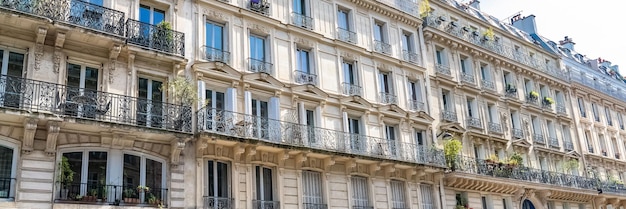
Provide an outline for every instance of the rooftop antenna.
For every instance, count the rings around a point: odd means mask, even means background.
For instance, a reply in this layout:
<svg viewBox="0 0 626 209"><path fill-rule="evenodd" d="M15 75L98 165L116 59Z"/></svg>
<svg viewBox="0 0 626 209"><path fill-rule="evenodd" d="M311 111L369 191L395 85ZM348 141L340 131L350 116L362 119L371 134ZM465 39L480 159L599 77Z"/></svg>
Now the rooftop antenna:
<svg viewBox="0 0 626 209"><path fill-rule="evenodd" d="M512 15L509 16L501 20L501 22L509 22L511 24L513 23L509 21L512 20L510 19L516 16L521 15L521 13L524 11L522 10L521 10L517 12Z"/></svg>

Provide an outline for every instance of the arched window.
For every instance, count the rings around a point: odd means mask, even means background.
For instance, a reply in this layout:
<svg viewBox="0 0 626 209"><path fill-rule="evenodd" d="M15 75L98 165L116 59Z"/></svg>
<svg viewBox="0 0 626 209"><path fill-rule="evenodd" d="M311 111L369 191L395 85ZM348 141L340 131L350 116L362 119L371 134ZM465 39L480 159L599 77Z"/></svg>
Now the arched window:
<svg viewBox="0 0 626 209"><path fill-rule="evenodd" d="M16 169L17 154L16 150L18 149L0 143L0 199L13 198L15 194L15 183Z"/></svg>
<svg viewBox="0 0 626 209"><path fill-rule="evenodd" d="M535 208L531 201L527 200L524 200L522 207L522 209L535 209Z"/></svg>

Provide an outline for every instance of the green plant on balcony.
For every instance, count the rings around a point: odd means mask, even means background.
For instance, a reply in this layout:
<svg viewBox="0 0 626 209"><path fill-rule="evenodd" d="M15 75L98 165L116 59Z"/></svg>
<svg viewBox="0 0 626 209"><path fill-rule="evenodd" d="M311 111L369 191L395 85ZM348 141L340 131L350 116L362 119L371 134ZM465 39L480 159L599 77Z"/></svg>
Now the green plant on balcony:
<svg viewBox="0 0 626 209"><path fill-rule="evenodd" d="M564 171L564 172L568 173L572 171L574 169L579 167L579 163L577 159L571 159L563 163L562 167Z"/></svg>
<svg viewBox="0 0 626 209"><path fill-rule="evenodd" d="M462 147L462 145L460 141L453 138L452 139L444 140L444 155L446 160L447 166L453 170L457 169L456 168L456 161L459 153Z"/></svg>
<svg viewBox="0 0 626 209"><path fill-rule="evenodd" d="M538 98L539 94L538 92L534 91L530 91L529 93L529 97L533 99L534 99Z"/></svg>
<svg viewBox="0 0 626 209"><path fill-rule="evenodd" d="M508 163L515 166L522 165L523 163L523 159L521 155L519 153L515 152L514 154L509 157L509 159Z"/></svg>
<svg viewBox="0 0 626 209"><path fill-rule="evenodd" d="M187 112L191 112L193 104L198 102L197 86L191 79L183 76L178 76L173 79L167 83L167 87L173 96L174 102L182 106L180 116ZM177 130L181 130L185 121L192 119L180 117L174 121L174 128Z"/></svg>
<svg viewBox="0 0 626 209"><path fill-rule="evenodd" d="M168 52L172 52L174 48L173 39L173 34L172 27L170 23L166 21L162 21L156 25L155 30L152 36L154 42L158 43L157 45L158 49Z"/></svg>
<svg viewBox="0 0 626 209"><path fill-rule="evenodd" d="M554 104L554 100L552 98L548 97L544 97L544 103L551 105Z"/></svg>
<svg viewBox="0 0 626 209"><path fill-rule="evenodd" d="M614 176L610 176L609 178L609 182L613 184L615 184L624 185L623 181L618 178L619 177Z"/></svg>
<svg viewBox="0 0 626 209"><path fill-rule="evenodd" d="M61 198L63 199L67 199L69 190L68 189L73 181L73 178L75 173L71 168L68 157L63 156L59 165L60 171L59 169L58 181L61 185L62 189L61 190Z"/></svg>
<svg viewBox="0 0 626 209"><path fill-rule="evenodd" d="M493 154L491 155L490 155L488 159L485 161L488 163L496 164L500 162L499 157L497 155Z"/></svg>
<svg viewBox="0 0 626 209"><path fill-rule="evenodd" d="M419 8L419 14L421 18L427 17L432 12L432 8L430 7L429 2L428 0L423 0L420 4L418 8Z"/></svg>

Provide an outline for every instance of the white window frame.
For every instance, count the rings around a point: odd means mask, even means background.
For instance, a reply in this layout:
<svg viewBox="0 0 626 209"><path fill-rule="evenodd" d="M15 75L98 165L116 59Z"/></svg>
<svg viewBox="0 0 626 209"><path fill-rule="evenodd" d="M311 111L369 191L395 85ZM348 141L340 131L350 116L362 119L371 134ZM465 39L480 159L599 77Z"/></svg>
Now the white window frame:
<svg viewBox="0 0 626 209"><path fill-rule="evenodd" d="M9 180L10 185L9 189L8 194L7 193L8 198L0 198L0 200L11 199L15 198L17 190L16 189L17 179L16 181L17 175L17 169L18 159L20 152L20 151L19 147L15 144L8 141L0 140L0 146L7 148L12 149L13 153L12 155L11 172L9 177L13 180Z"/></svg>
<svg viewBox="0 0 626 209"><path fill-rule="evenodd" d="M204 185L205 189L203 190L208 198L215 198L215 206L217 206L220 200L228 199L232 197L232 187L231 182L233 174L232 167L232 163L228 161L219 160L215 159L205 159L205 167L204 171L207 172L204 176L207 183ZM212 196L208 196L209 192L209 188L208 186L211 181L216 185L220 183L218 175L218 163L226 164L227 168L227 176L224 178L227 178L226 182L227 192L227 196L225 197ZM214 179L209 179L208 167L211 162L214 164L213 167ZM217 187L214 188L214 193L217 194Z"/></svg>
<svg viewBox="0 0 626 209"><path fill-rule="evenodd" d="M323 186L324 179L322 173L317 171L308 170L304 170L302 173L303 195L303 204L311 204L320 205L325 203L324 198L324 184ZM317 183L316 180L320 180Z"/></svg>
<svg viewBox="0 0 626 209"><path fill-rule="evenodd" d="M387 26L387 22L378 19L374 19L372 25L374 26L372 29L373 35L372 33L373 40L378 41L384 43L388 43ZM376 36L376 32L380 32L380 40L378 40ZM377 27L380 27L380 31L376 31Z"/></svg>
<svg viewBox="0 0 626 209"><path fill-rule="evenodd" d="M348 28L343 28L342 29L346 30L350 32L354 32L354 27L352 24L353 21L352 16L353 10L348 8L344 6L338 5L337 10L337 16L339 16L338 13L340 12L344 12L346 15L346 27ZM339 22L339 18L336 19L338 20L334 23L337 24L337 28L341 28L340 26Z"/></svg>
<svg viewBox="0 0 626 209"><path fill-rule="evenodd" d="M254 190L253 190L255 194L252 198L255 200L260 201L278 201L278 196L276 195L277 191L276 184L276 169L273 167L262 165L255 165L254 172L253 176L255 184L254 185ZM264 185L263 170L263 169L267 169L271 170L272 185L268 185L271 186L272 193L272 197L271 200L260 200L256 198L259 197L265 197L264 190L266 185ZM260 183L255 181L257 181L256 170L257 166L259 169L259 174L258 178L260 182ZM261 185L262 188L258 188L256 184Z"/></svg>

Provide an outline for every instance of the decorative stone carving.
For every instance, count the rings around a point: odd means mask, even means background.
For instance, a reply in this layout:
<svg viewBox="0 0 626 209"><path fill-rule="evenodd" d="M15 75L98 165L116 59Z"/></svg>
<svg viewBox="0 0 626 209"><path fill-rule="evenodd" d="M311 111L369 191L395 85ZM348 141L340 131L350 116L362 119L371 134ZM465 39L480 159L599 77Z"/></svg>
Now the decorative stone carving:
<svg viewBox="0 0 626 209"><path fill-rule="evenodd" d="M171 161L172 165L178 165L180 161L180 157L181 153L185 146L187 140L186 140L182 138L177 138L171 141Z"/></svg>
<svg viewBox="0 0 626 209"><path fill-rule="evenodd" d="M203 11L204 15L205 15L210 18L208 19L221 20L227 20L228 18L222 13L214 10L208 9L205 8Z"/></svg>
<svg viewBox="0 0 626 209"><path fill-rule="evenodd" d="M116 67L117 57L118 57L120 52L121 52L121 45L117 44L115 44L110 48L109 59L110 64L109 67L109 83L113 84L115 78L114 73Z"/></svg>
<svg viewBox="0 0 626 209"><path fill-rule="evenodd" d="M335 159L332 157L331 157L324 159L323 168L323 169L328 172L330 169L335 163Z"/></svg>
<svg viewBox="0 0 626 209"><path fill-rule="evenodd" d="M35 65L34 67L35 71L39 71L40 70L41 60L43 56L44 52L44 48L43 44L36 44L34 53L35 57Z"/></svg>
<svg viewBox="0 0 626 209"><path fill-rule="evenodd" d="M270 32L270 28L266 26L260 24L254 23L248 23L248 28L251 30L258 32L260 32L264 34L269 34Z"/></svg>
<svg viewBox="0 0 626 209"><path fill-rule="evenodd" d="M355 54L349 52L343 51L342 51L340 55L345 59L346 59L354 61L358 61L358 56Z"/></svg>
<svg viewBox="0 0 626 209"><path fill-rule="evenodd" d="M23 153L28 154L33 150L34 136L36 132L38 119L34 118L27 118L24 122L24 130L22 142L22 149Z"/></svg>
<svg viewBox="0 0 626 209"><path fill-rule="evenodd" d="M245 145L243 144L238 144L233 147L234 156L233 157L235 162L239 162L241 159L242 154L245 153Z"/></svg>
<svg viewBox="0 0 626 209"><path fill-rule="evenodd" d="M301 46L305 47L312 48L314 47L314 43L311 41L310 40L299 37L295 37L294 40L295 43Z"/></svg>
<svg viewBox="0 0 626 209"><path fill-rule="evenodd" d="M61 121L49 121L47 125L48 125L47 136L46 147L45 152L49 155L54 155L56 152L57 139L59 134Z"/></svg>

